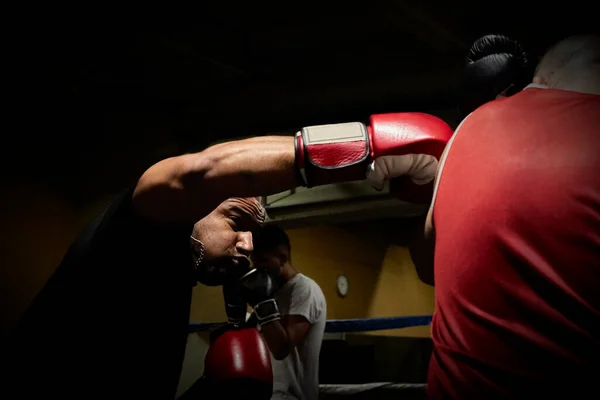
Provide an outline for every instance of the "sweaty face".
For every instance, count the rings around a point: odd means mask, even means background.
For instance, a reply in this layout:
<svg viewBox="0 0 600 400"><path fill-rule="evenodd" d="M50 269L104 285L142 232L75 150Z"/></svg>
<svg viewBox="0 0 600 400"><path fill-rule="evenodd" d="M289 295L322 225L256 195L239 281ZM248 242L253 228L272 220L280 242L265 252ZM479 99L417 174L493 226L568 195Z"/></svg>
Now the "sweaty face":
<svg viewBox="0 0 600 400"><path fill-rule="evenodd" d="M265 217L265 211L258 198L232 198L223 202L210 214L195 224L191 242L197 263L198 252L202 252L201 266L203 278L198 278L200 282L209 285L221 285L228 279L235 278L248 271L251 265L250 256L253 250L253 232L263 225Z"/></svg>

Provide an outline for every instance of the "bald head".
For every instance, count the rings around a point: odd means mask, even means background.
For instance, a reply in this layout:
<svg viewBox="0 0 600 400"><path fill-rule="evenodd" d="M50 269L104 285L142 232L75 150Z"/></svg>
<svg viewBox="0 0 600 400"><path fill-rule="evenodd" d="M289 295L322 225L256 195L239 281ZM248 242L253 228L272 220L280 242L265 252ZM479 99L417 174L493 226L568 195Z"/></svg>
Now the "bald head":
<svg viewBox="0 0 600 400"><path fill-rule="evenodd" d="M596 94L600 95L600 35L580 35L570 37L559 42L549 49L538 64L533 82L543 84L551 88L574 91L583 93Z"/></svg>

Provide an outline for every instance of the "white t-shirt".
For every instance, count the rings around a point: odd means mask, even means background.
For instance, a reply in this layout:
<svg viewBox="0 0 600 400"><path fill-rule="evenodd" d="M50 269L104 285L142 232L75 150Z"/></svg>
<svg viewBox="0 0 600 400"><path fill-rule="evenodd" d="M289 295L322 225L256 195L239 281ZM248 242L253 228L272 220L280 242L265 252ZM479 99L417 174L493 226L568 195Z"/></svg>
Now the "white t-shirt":
<svg viewBox="0 0 600 400"><path fill-rule="evenodd" d="M279 361L271 357L274 377L273 400L286 399L311 400L317 400L319 393L319 356L326 323L326 301L322 291L316 282L304 275L297 274L278 290L275 297L282 315L299 315L304 317L310 322L311 326L303 342L293 349L285 359Z"/></svg>

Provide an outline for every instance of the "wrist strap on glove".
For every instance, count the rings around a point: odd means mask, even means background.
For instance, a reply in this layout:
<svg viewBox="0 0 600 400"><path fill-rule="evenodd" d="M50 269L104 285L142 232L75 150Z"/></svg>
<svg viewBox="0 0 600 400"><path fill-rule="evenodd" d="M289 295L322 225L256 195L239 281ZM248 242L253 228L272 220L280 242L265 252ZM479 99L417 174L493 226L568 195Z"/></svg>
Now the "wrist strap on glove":
<svg viewBox="0 0 600 400"><path fill-rule="evenodd" d="M269 299L264 301L257 304L254 308L254 314L256 315L259 327L271 322L275 321L280 320L281 317L277 303L275 299Z"/></svg>
<svg viewBox="0 0 600 400"><path fill-rule="evenodd" d="M297 133L295 145L296 157L296 166L299 179L304 186L309 187L354 180L363 180L370 158L370 148L368 128L362 123L354 122L306 127Z"/></svg>

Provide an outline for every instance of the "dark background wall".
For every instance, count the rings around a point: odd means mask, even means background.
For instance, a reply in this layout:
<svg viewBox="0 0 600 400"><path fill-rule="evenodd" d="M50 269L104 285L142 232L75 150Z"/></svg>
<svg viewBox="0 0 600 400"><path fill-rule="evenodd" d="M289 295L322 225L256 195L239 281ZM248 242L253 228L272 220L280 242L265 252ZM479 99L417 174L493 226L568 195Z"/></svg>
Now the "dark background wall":
<svg viewBox="0 0 600 400"><path fill-rule="evenodd" d="M159 158L201 149L216 141L270 133L290 134L303 125L365 119L374 112L425 111L439 115L451 123L456 123L455 106L463 57L472 41L483 34L501 32L520 40L536 58L551 43L566 35L595 29L593 6L576 1L551 6L548 2L414 1L383 1L361 2L210 2L185 10L165 5L129 9L122 5L10 5L5 9L3 26L4 108L0 164L2 225L1 232L2 274L0 278L6 322L14 320L59 262L72 238L115 192L132 183L143 170Z"/></svg>
<svg viewBox="0 0 600 400"><path fill-rule="evenodd" d="M130 181L153 160L172 154L200 149L212 142L227 138L291 131L305 125L362 119L373 113L419 110L439 113L452 122L462 62L471 41L486 33L501 32L521 40L535 58L557 39L571 33L588 31L595 28L591 6L577 1L554 6L541 2L518 2L377 0L368 2L206 2L184 11L170 7L133 9L104 7L29 9L7 14L9 33L5 37L5 84L9 90L7 116L16 123L5 129L5 156L19 163L8 174L27 173L40 180L52 181L77 202L115 189Z"/></svg>

